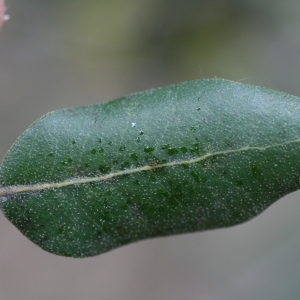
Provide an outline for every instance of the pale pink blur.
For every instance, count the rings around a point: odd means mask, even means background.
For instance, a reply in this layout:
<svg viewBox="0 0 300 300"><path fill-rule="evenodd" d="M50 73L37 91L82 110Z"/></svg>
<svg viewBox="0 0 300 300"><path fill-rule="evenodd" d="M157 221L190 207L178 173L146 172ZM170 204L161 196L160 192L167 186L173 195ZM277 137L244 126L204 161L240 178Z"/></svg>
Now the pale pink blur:
<svg viewBox="0 0 300 300"><path fill-rule="evenodd" d="M5 5L4 0L0 0L0 31L2 27L4 22L5 9Z"/></svg>

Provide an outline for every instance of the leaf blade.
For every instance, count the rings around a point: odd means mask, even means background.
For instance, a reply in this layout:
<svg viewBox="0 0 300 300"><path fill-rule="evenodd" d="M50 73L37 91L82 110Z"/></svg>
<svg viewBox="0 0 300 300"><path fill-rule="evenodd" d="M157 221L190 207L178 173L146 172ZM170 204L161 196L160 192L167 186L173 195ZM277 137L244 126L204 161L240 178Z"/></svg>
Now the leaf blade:
<svg viewBox="0 0 300 300"><path fill-rule="evenodd" d="M214 79L183 83L178 85L136 94L103 104L59 111L48 114L32 125L18 140L6 156L0 175L2 209L8 218L29 238L47 251L62 255L80 257L95 255L134 241L151 237L231 226L251 219L281 197L299 188L298 174L300 169L299 159L300 105L299 98L273 91L223 80Z"/></svg>

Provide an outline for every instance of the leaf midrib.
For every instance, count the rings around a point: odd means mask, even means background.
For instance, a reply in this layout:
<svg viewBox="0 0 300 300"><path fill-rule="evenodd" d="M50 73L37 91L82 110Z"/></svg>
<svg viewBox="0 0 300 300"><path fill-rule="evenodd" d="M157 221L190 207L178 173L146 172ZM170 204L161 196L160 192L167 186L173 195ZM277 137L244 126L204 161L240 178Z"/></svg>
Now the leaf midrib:
<svg viewBox="0 0 300 300"><path fill-rule="evenodd" d="M153 170L163 168L176 166L181 165L190 165L202 161L206 159L214 156L235 153L252 150L264 151L268 149L273 148L280 147L289 144L300 143L300 139L293 140L282 143L272 145L268 145L264 147L254 146L247 146L236 149L221 151L214 152L210 152L202 156L187 160L182 160L169 162L161 164L141 166L141 167L124 170L100 176L92 177L75 178L61 182L45 183L36 184L30 185L24 185L6 186L0 188L0 203L7 201L7 197L20 193L26 193L45 190L50 189L61 188L73 185L77 185L95 182L105 181L111 179L115 177Z"/></svg>

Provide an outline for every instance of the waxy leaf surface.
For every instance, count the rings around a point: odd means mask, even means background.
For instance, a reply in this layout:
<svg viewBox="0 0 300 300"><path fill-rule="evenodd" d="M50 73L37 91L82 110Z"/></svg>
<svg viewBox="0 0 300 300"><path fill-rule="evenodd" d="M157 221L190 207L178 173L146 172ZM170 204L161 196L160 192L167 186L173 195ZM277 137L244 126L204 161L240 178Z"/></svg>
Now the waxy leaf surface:
<svg viewBox="0 0 300 300"><path fill-rule="evenodd" d="M15 143L4 160L0 173L0 207L8 219L28 238L47 251L61 255L77 257L93 256L141 239L232 226L253 218L281 197L298 189L300 184L300 103L299 98L271 90L218 79L187 82L131 95L108 103L63 110L47 114L31 126Z"/></svg>

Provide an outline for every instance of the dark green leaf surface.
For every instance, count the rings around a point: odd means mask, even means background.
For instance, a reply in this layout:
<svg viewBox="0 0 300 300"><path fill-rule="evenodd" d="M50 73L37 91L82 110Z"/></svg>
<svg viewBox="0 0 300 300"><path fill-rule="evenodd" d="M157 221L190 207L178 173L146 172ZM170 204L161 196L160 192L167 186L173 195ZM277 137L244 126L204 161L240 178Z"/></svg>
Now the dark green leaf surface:
<svg viewBox="0 0 300 300"><path fill-rule="evenodd" d="M211 79L184 83L160 89L134 94L108 103L63 110L47 114L31 126L17 141L7 155L0 172L0 206L7 217L31 240L45 250L61 255L77 257L93 256L131 242L147 238L231 226L253 218L282 196L300 188L300 102L298 98L274 91L219 79Z"/></svg>

